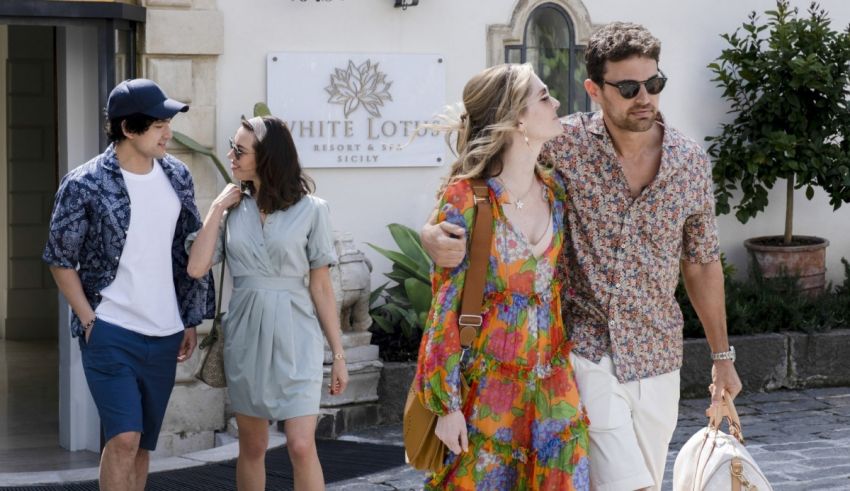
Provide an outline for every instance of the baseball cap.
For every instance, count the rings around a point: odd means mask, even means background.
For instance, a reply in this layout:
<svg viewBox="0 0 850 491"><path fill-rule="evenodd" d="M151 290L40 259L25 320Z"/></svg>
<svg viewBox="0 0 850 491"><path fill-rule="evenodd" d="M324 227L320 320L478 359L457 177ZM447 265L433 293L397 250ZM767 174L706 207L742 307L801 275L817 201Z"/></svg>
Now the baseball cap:
<svg viewBox="0 0 850 491"><path fill-rule="evenodd" d="M142 114L159 119L170 119L178 112L188 112L189 106L178 101L168 98L161 88L153 81L146 79L132 79L123 81L112 90L107 100L107 114L109 119L136 114Z"/></svg>

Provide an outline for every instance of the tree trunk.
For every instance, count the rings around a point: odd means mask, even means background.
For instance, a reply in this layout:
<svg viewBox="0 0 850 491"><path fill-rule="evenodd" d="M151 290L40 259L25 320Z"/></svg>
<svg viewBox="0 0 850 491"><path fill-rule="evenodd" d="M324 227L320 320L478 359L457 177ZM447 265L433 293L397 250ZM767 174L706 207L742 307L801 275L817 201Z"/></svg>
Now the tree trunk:
<svg viewBox="0 0 850 491"><path fill-rule="evenodd" d="M795 176L792 174L787 181L786 204L785 230L783 244L786 245L790 245L792 241L793 218L794 198L794 188Z"/></svg>

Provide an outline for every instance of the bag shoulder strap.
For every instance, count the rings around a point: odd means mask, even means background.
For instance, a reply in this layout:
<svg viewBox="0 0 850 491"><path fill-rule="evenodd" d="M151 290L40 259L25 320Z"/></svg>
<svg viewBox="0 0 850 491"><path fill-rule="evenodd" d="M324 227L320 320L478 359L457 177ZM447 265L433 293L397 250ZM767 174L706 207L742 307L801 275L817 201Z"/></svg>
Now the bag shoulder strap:
<svg viewBox="0 0 850 491"><path fill-rule="evenodd" d="M470 261L463 288L461 310L458 322L460 327L459 331L461 346L468 349L475 341L478 335L478 329L482 324L482 311L484 290L492 240L493 230L493 214L490 199L489 187L484 179L475 179L471 181L474 194L475 214L473 228L470 238Z"/></svg>
<svg viewBox="0 0 850 491"><path fill-rule="evenodd" d="M218 319L221 314L221 305L223 294L223 282L226 263L226 250L227 228L227 224L230 212L228 211L222 219L224 220L222 238L222 259L220 275L218 284L216 285L218 290L217 294L215 319Z"/></svg>

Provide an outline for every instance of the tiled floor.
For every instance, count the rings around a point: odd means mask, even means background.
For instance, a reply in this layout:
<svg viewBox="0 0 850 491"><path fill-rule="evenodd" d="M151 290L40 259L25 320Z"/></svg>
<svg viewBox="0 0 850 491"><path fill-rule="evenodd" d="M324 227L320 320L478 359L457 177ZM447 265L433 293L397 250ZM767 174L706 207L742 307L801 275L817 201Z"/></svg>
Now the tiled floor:
<svg viewBox="0 0 850 491"><path fill-rule="evenodd" d="M44 470L68 469L98 465L99 456L88 451L70 452L59 447L58 426L58 349L55 341L38 341L28 342L0 340L0 472L22 472Z"/></svg>

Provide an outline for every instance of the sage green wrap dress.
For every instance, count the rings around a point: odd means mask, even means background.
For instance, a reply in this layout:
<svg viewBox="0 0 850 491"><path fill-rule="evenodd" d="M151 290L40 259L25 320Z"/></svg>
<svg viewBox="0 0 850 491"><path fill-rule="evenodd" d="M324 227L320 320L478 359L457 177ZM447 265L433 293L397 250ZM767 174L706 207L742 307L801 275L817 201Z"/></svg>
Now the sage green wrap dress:
<svg viewBox="0 0 850 491"><path fill-rule="evenodd" d="M310 270L336 263L327 203L322 199L308 195L289 208L269 214L263 226L255 199L244 194L241 202L228 212L225 243L227 248L227 265L232 276L234 288L222 324L224 339L224 364L232 410L238 413L277 421L307 415L318 414L323 374L323 335L308 288ZM220 263L222 256L222 236L221 232L216 245L213 264ZM187 238L187 249L196 237L196 232Z"/></svg>

